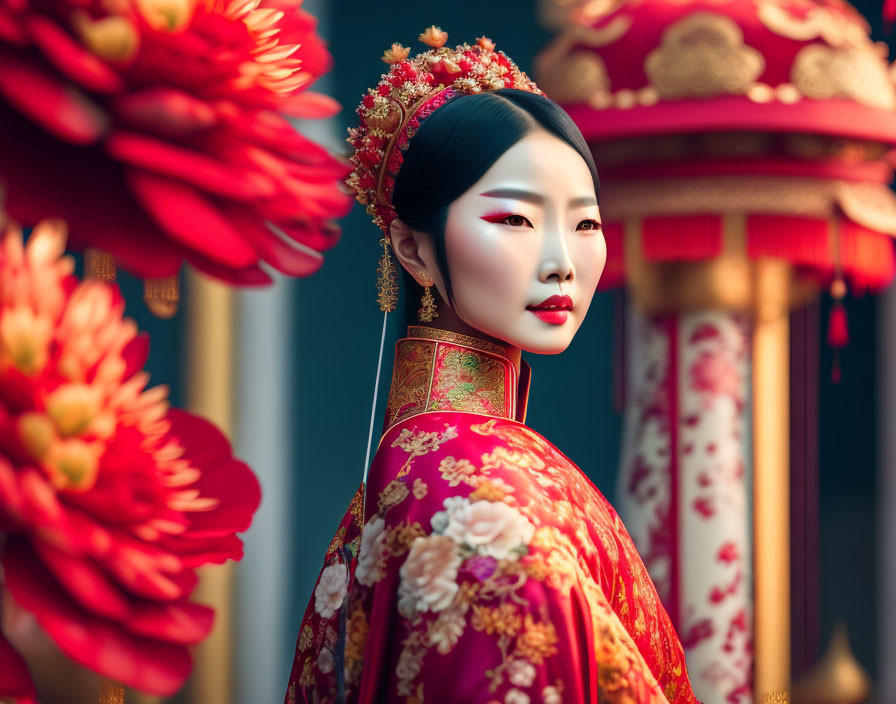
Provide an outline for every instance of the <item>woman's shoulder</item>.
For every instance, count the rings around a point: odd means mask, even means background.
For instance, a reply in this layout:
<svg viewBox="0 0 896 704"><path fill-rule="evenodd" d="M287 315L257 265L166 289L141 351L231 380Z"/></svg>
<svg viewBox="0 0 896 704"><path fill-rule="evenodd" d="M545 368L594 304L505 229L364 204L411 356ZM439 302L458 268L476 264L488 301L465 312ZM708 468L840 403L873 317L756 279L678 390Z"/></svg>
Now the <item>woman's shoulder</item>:
<svg viewBox="0 0 896 704"><path fill-rule="evenodd" d="M573 465L547 439L523 424L509 419L492 417L475 413L449 411L423 413L396 424L381 439L372 467L379 472L389 473L399 463L397 477L406 475L413 467L422 472L432 471L446 457L469 460L480 460L491 453L496 453L495 458L510 457L540 465L546 462ZM485 466L486 471L496 468Z"/></svg>
<svg viewBox="0 0 896 704"><path fill-rule="evenodd" d="M415 415L390 427L380 440L378 452L388 454L388 450L395 449L419 456L444 448L456 449L463 448L472 452L489 446L504 445L520 450L529 450L556 456L564 461L569 462L547 439L522 423L509 419L468 412L448 411L435 411Z"/></svg>
<svg viewBox="0 0 896 704"><path fill-rule="evenodd" d="M536 512L550 511L553 502L566 501L593 503L602 501L600 494L575 465L539 433L518 422L471 413L453 412L432 412L418 415L392 427L382 439L370 470L367 494L368 516L375 511L382 514L411 496L411 503L424 511L440 512L448 497L505 502L513 506L527 506Z"/></svg>

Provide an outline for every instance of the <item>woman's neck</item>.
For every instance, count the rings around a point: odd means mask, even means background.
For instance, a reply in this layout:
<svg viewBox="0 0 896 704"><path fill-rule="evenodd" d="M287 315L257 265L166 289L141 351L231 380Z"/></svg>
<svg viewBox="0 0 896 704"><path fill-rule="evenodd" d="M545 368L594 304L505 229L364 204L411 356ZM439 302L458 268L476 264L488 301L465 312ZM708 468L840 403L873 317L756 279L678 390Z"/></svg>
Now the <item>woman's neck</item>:
<svg viewBox="0 0 896 704"><path fill-rule="evenodd" d="M450 308L441 300L439 304L438 317L430 323L413 322L414 327L432 328L456 333L488 342L503 349L503 354L514 366L518 377L519 376L521 363L521 350L505 341L488 335L469 325L458 317L453 308Z"/></svg>

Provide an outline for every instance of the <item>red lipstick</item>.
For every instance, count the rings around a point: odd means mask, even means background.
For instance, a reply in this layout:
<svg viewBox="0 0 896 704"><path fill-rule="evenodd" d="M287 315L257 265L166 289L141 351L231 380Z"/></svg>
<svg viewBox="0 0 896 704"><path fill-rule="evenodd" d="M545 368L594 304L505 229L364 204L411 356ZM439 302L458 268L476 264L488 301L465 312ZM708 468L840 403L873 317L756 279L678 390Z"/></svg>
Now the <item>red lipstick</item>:
<svg viewBox="0 0 896 704"><path fill-rule="evenodd" d="M527 310L531 311L540 319L544 322L554 325L560 325L564 323L573 307L572 299L566 295L554 295L535 305L527 306Z"/></svg>

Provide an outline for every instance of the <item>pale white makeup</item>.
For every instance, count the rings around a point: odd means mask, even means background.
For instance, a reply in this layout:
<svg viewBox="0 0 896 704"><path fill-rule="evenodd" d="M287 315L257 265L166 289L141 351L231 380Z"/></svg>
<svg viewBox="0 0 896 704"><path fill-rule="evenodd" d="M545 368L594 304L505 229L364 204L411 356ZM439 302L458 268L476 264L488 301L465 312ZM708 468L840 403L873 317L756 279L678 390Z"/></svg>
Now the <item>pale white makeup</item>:
<svg viewBox="0 0 896 704"><path fill-rule="evenodd" d="M472 187L449 206L445 235L446 255L452 283L453 313L470 330L534 353L555 354L566 350L587 313L606 261L606 244L600 228L600 218L590 171L582 158L569 144L541 129L526 136L504 153ZM427 275L434 281L445 307L448 297L428 234L407 232L407 226L398 222L391 232L397 257L420 284ZM564 316L560 309L532 310L555 295L570 297L572 306Z"/></svg>

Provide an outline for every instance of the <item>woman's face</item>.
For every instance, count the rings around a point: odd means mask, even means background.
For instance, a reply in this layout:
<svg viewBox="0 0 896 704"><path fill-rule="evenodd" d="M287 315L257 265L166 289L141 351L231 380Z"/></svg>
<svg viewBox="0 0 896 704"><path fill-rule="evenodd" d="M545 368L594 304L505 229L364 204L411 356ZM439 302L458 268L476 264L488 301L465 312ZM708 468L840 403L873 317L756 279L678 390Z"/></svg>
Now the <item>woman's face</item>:
<svg viewBox="0 0 896 704"><path fill-rule="evenodd" d="M522 349L534 353L555 354L566 349L585 317L606 261L606 248L591 174L583 158L565 142L541 129L523 138L500 157L481 179L449 206L445 235L445 243L455 314L470 327ZM437 282L444 298L443 282Z"/></svg>

